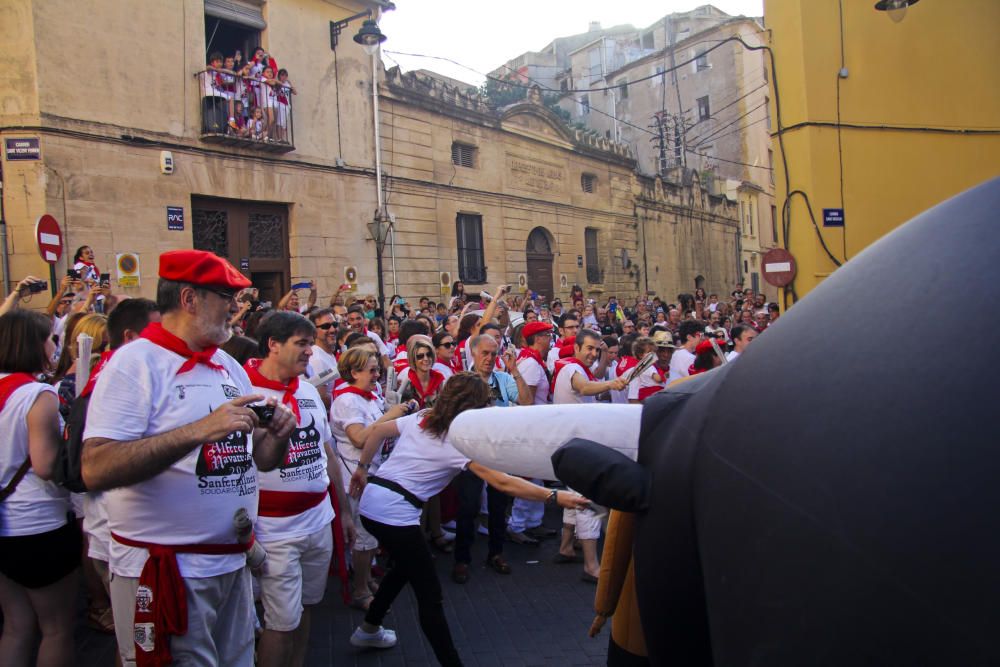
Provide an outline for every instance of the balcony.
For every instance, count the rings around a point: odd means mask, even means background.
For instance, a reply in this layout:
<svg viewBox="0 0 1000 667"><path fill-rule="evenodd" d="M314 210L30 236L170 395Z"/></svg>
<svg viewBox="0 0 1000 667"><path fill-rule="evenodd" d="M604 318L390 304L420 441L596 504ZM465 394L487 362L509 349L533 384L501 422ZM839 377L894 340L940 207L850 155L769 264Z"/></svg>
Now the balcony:
<svg viewBox="0 0 1000 667"><path fill-rule="evenodd" d="M201 141L273 153L286 153L294 150L293 119L294 89L277 81L252 78L210 69L196 73L201 99Z"/></svg>

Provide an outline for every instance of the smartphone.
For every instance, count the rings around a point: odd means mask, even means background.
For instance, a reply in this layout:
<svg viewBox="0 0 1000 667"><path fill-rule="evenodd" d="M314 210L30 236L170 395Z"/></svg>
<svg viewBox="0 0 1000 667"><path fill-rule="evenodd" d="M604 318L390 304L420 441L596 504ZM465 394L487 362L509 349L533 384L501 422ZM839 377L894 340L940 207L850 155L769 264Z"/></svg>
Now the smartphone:
<svg viewBox="0 0 1000 667"><path fill-rule="evenodd" d="M110 286L110 273L100 273L100 282L101 286Z"/></svg>
<svg viewBox="0 0 1000 667"><path fill-rule="evenodd" d="M292 285L291 288L294 290L303 289L307 289L311 288L311 282L300 282Z"/></svg>
<svg viewBox="0 0 1000 667"><path fill-rule="evenodd" d="M67 276L75 280L80 280L81 278L80 272L74 269L70 268L71 269L67 269Z"/></svg>

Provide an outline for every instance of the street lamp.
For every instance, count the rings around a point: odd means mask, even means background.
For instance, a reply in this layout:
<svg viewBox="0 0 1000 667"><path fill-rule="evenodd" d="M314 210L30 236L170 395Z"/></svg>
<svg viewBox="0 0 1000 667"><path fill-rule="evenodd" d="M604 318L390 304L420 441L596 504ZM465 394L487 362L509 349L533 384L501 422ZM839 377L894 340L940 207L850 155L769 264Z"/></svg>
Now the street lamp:
<svg viewBox="0 0 1000 667"><path fill-rule="evenodd" d="M383 209L381 207L375 211L374 219L366 224L370 237L375 241L376 249L377 291L378 304L380 309L384 312L384 302L383 257L383 252L388 235L391 229L391 222L386 222Z"/></svg>
<svg viewBox="0 0 1000 667"><path fill-rule="evenodd" d="M337 21L330 21L330 28L331 50L336 50L339 40L339 36L343 30L350 22L359 18L366 17L358 34L353 37L354 41L363 47L367 55L372 55L376 47L387 39L381 32L376 22L373 18L373 13L370 9Z"/></svg>
<svg viewBox="0 0 1000 667"><path fill-rule="evenodd" d="M877 11L886 11L889 17L892 21L898 23L904 19L908 6L915 4L920 0L879 0L874 7Z"/></svg>

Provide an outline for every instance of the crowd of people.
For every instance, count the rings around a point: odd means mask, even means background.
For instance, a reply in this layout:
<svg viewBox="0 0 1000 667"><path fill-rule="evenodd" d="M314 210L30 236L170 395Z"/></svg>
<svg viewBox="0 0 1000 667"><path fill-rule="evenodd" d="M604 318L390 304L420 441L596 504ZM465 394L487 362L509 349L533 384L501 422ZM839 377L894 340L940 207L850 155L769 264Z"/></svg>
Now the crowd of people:
<svg viewBox="0 0 1000 667"><path fill-rule="evenodd" d="M223 132L228 135L262 142L291 143L291 96L297 92L289 79L288 69L279 68L276 60L261 47L256 47L250 58L244 61L242 52L237 50L230 56L216 51L209 55L205 71L200 74L206 111L210 111L213 118L222 115L225 119ZM206 131L212 130L206 117Z"/></svg>
<svg viewBox="0 0 1000 667"><path fill-rule="evenodd" d="M548 481L515 478L468 460L448 440L448 426L462 412L481 408L594 402L641 403L674 382L732 361L779 316L777 308L741 285L725 301L698 289L669 303L655 296L622 305L614 296L598 304L574 285L567 306L500 285L491 293L468 294L460 281L441 302L422 296L414 305L395 294L384 311L375 297L354 298L343 284L323 308L313 282L304 298L294 289L274 304L266 303L245 277L211 252L177 251L161 254L156 301L114 295L85 246L44 313L28 308L36 278L23 279L0 307L0 603L4 617L0 663L21 665L36 651L40 664L73 662L73 605L82 564L92 626L116 634L123 664L147 664L168 658L226 664L271 665L303 664L309 629L309 609L322 600L332 560L350 574L348 603L366 613L350 640L354 646L384 648L396 645L396 634L382 625L388 607L407 583L416 595L421 627L441 664L462 664L449 631L431 549L452 555L452 580L468 582L476 534L487 535L486 566L499 575L513 572L503 553L505 540L528 545L558 537L557 564L579 564L581 581L597 583L602 518L585 499ZM86 492L73 493L56 481L74 427L83 435L80 462ZM546 505L564 508L560 530L542 524ZM89 358L80 358L82 337L91 340Z"/></svg>

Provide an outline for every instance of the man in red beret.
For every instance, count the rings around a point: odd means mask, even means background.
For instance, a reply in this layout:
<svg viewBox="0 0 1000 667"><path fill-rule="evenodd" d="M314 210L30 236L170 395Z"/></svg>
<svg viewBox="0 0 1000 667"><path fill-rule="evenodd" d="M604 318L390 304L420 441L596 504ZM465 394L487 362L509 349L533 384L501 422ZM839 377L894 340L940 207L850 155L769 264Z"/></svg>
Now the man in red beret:
<svg viewBox="0 0 1000 667"><path fill-rule="evenodd" d="M543 405L549 403L550 379L543 355L550 349L553 324L536 321L525 324L521 333L526 345L520 350L517 362L517 370L524 379L530 404ZM554 535L556 531L549 531L542 526L545 503L514 498L507 526L507 537L514 543L536 545L539 537ZM541 480L530 480L539 485Z"/></svg>
<svg viewBox="0 0 1000 667"><path fill-rule="evenodd" d="M257 518L258 470L272 470L284 460L295 419L291 410L271 400L274 416L263 422L247 405L263 401L263 395L255 394L245 370L219 347L231 336L229 320L238 311L235 295L251 283L225 260L205 251L170 251L161 255L157 300L162 322L148 325L138 340L118 351L102 370L95 387L88 415L82 459L83 478L92 491L115 489L106 496L110 532L111 591L119 651L124 664L159 665L175 660L180 663L252 665L253 661L253 603L245 556L253 541L248 529L238 533L233 521L239 516L243 527Z"/></svg>

